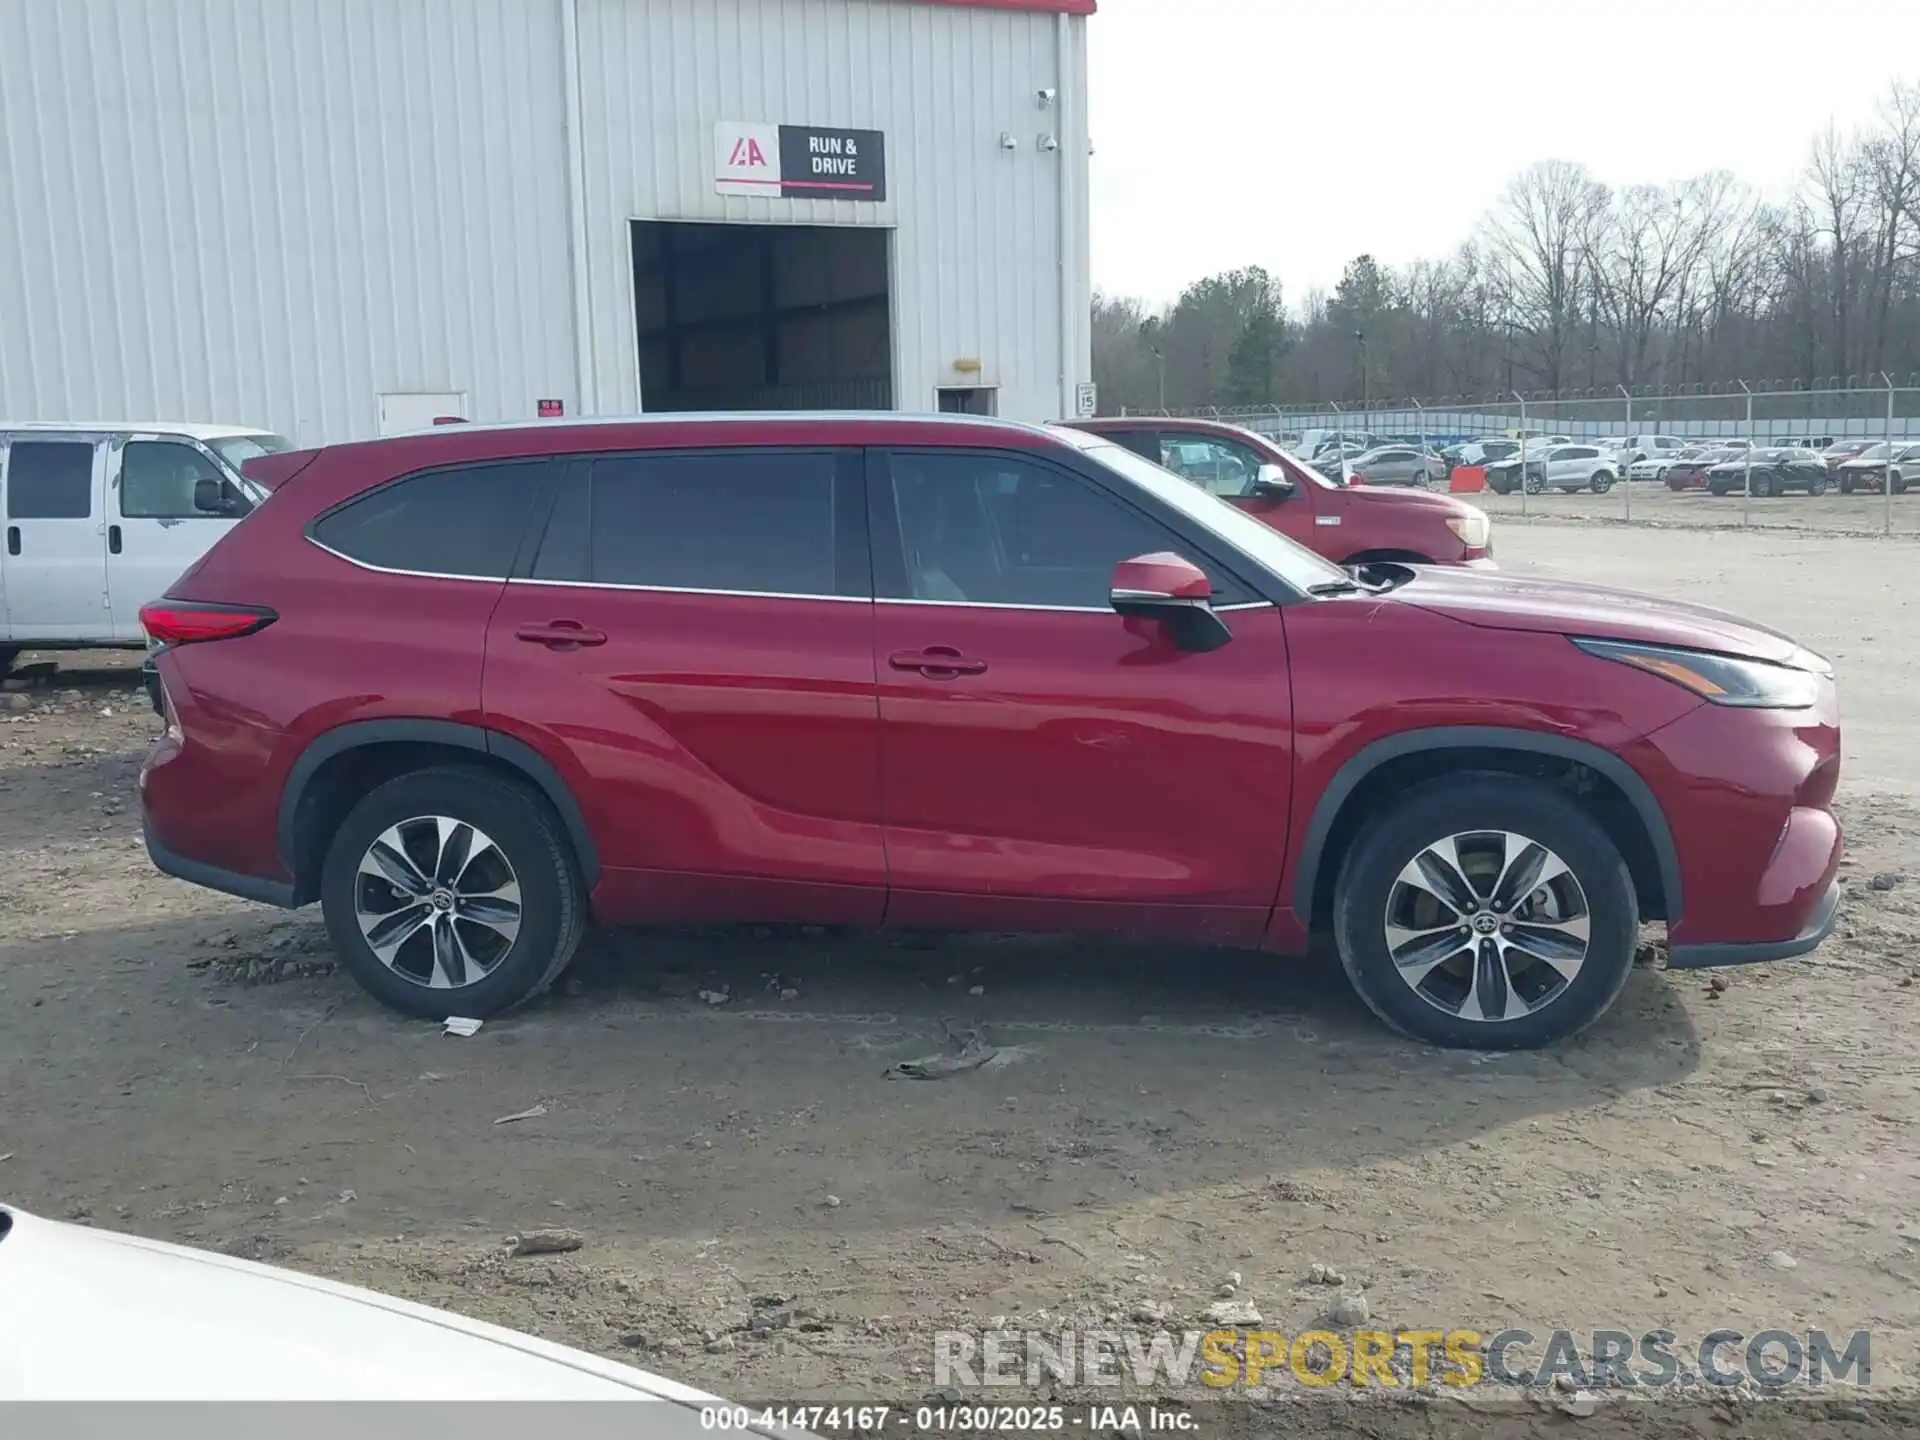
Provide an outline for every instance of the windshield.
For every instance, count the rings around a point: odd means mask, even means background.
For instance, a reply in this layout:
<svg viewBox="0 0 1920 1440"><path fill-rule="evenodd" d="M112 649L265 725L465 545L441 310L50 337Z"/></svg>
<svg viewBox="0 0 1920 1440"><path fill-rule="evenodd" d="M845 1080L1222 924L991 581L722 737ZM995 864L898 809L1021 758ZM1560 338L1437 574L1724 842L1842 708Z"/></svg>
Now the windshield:
<svg viewBox="0 0 1920 1440"><path fill-rule="evenodd" d="M1351 577L1343 570L1205 490L1109 441L1079 432L1058 431L1089 456L1216 535L1303 593L1312 585L1351 583Z"/></svg>
<svg viewBox="0 0 1920 1440"><path fill-rule="evenodd" d="M207 445L237 473L246 461L262 455L287 452L295 448L291 441L277 434L263 433L226 436L208 440Z"/></svg>
<svg viewBox="0 0 1920 1440"><path fill-rule="evenodd" d="M1880 443L1871 446L1860 452L1857 458L1864 460L1871 460L1888 458L1892 448L1888 443Z"/></svg>

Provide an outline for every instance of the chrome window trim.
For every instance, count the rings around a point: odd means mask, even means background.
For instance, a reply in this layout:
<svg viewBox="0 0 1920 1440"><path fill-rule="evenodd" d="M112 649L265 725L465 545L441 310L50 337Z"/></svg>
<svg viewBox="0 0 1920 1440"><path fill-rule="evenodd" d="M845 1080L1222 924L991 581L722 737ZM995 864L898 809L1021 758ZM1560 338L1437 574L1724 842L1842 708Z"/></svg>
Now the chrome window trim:
<svg viewBox="0 0 1920 1440"><path fill-rule="evenodd" d="M385 567L358 560L308 535L303 537L312 546L363 571L400 577L521 586L627 592L844 603L1112 615L1111 606L1056 606L1009 603L887 598L615 583L516 577L452 574ZM1216 614L1275 608L1273 601L1257 600L1216 607Z"/></svg>

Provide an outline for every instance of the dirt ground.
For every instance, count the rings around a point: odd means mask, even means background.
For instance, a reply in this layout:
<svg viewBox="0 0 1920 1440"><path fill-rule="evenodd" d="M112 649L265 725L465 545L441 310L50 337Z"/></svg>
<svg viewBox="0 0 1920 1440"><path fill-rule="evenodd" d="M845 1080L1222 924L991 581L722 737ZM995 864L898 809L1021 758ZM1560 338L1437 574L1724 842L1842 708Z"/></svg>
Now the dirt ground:
<svg viewBox="0 0 1920 1440"><path fill-rule="evenodd" d="M1496 532L1503 562L1712 600L1784 627L1837 661L1847 726L1848 893L1839 934L1812 960L1708 974L1638 969L1610 1017L1576 1042L1539 1055L1436 1053L1391 1037L1349 996L1333 965L1163 946L847 935L768 929L597 936L551 1000L460 1040L381 1010L334 970L313 912L287 916L160 878L141 849L133 777L154 725L127 659L65 661L54 679L0 695L0 1195L33 1211L292 1265L518 1327L742 1399L906 1402L931 1392L935 1329L1072 1326L1200 1326L1228 1276L1274 1330L1308 1329L1338 1292L1307 1280L1315 1263L1342 1271L1378 1326L1676 1331L1683 1347L1715 1328L1872 1331L1874 1405L1920 1392L1920 1067L1920 769L1913 716L1920 680L1908 595L1920 548L1864 539L1527 524ZM1535 1408L1458 1401L1370 1406L1299 1392L1271 1412L1214 1404L1213 1430L1370 1434L1534 1433ZM1589 1433L1750 1434L1905 1430L1892 1409L1799 1408L1791 1425L1723 1407L1612 1407L1585 1423ZM938 1081L888 1080L886 1069L972 1027L1001 1050L990 1066ZM573 1254L508 1260L504 1237L560 1225L585 1237Z"/></svg>

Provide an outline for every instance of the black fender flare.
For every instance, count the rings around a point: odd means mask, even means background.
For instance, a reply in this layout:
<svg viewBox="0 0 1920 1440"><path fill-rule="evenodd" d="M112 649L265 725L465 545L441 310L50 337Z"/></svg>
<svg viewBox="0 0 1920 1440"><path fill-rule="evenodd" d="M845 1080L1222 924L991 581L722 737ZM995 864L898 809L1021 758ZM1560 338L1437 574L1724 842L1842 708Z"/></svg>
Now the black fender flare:
<svg viewBox="0 0 1920 1440"><path fill-rule="evenodd" d="M1501 749L1524 752L1578 763L1607 778L1627 797L1649 837L1665 894L1668 925L1678 922L1683 912L1682 885L1677 853L1666 818L1646 781L1621 758L1589 742L1517 728L1486 726L1460 726L1415 730L1392 735L1370 743L1344 762L1322 792L1305 833L1286 902L1308 926L1326 842L1344 804L1361 783L1380 766L1410 754L1439 749Z"/></svg>
<svg viewBox="0 0 1920 1440"><path fill-rule="evenodd" d="M352 750L390 743L434 744L472 751L503 761L531 781L555 808L572 844L585 887L590 891L599 879L597 850L575 796L552 764L525 742L483 727L443 720L396 718L352 722L324 732L309 743L292 766L282 793L277 822L277 839L284 868L297 884L297 821L302 797L317 771L328 761Z"/></svg>

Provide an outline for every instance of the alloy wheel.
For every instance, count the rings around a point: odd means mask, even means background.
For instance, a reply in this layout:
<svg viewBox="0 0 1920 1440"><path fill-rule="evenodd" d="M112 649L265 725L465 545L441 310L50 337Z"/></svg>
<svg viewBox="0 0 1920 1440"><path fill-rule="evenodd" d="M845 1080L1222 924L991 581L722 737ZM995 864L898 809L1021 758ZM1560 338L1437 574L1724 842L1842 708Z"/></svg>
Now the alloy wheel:
<svg viewBox="0 0 1920 1440"><path fill-rule="evenodd" d="M1591 917L1584 889L1568 865L1553 851L1526 836L1506 831L1479 831L1451 834L1426 846L1405 865L1389 891L1385 920L1386 946L1400 979L1425 1001L1457 1019L1487 1023L1515 1020L1536 1013L1562 996L1580 973L1589 955Z"/></svg>
<svg viewBox="0 0 1920 1440"><path fill-rule="evenodd" d="M384 830L364 853L354 879L354 914L364 940L380 963L410 983L434 989L459 989L482 981L505 959L519 934L523 912L519 880L501 848L471 823L433 814L407 819Z"/></svg>

